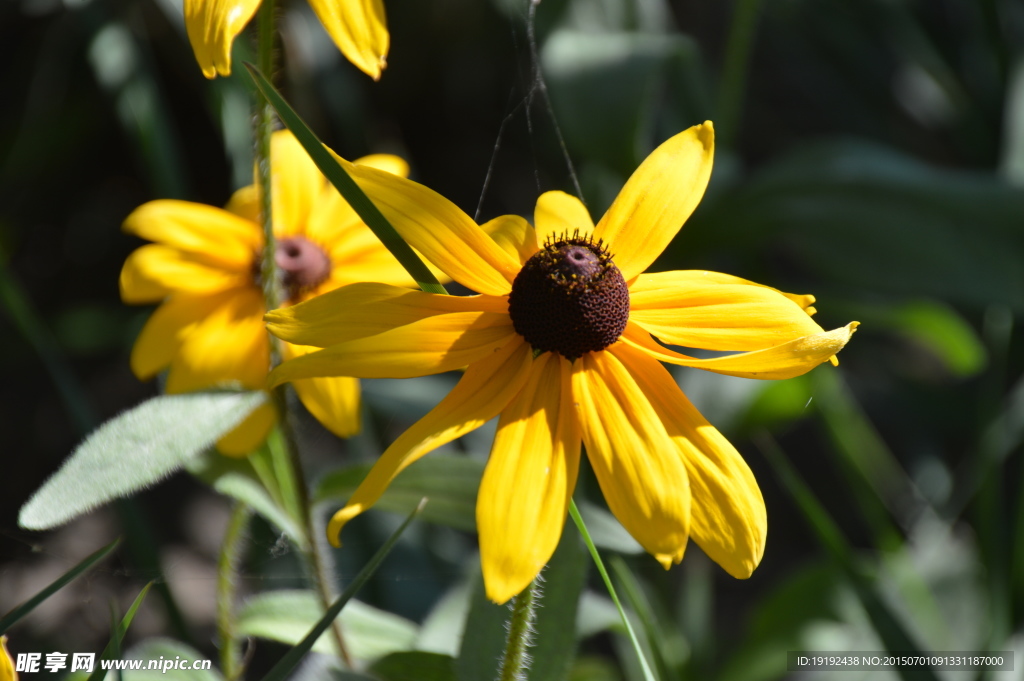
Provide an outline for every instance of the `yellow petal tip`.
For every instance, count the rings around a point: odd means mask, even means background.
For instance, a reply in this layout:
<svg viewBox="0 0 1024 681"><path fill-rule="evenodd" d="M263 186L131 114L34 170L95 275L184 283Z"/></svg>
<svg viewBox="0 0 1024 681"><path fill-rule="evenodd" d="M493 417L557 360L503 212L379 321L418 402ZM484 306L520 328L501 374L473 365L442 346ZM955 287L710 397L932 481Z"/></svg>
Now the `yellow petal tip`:
<svg viewBox="0 0 1024 681"><path fill-rule="evenodd" d="M329 522L326 531L328 540L333 547L337 548L341 548L340 533L344 526L348 522L357 515L363 512L364 508L361 504L353 504L345 507L336 512Z"/></svg>

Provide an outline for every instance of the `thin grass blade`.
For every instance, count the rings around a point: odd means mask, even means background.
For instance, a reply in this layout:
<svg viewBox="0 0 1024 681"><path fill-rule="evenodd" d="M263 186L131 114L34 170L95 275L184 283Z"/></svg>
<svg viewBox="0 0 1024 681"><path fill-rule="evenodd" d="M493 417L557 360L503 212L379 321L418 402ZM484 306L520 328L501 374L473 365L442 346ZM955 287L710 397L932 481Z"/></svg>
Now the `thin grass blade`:
<svg viewBox="0 0 1024 681"><path fill-rule="evenodd" d="M141 591L118 625L113 630L111 638L100 657L100 660L110 660L120 658L123 638L148 592L154 583L150 582ZM87 681L103 681L108 670L97 662L97 666Z"/></svg>

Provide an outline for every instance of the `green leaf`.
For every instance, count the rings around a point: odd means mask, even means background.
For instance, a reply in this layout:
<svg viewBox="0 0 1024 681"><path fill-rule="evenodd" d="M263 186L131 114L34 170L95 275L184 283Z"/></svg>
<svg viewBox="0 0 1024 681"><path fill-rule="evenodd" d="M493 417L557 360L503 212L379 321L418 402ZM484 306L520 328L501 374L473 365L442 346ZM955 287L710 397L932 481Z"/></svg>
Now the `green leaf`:
<svg viewBox="0 0 1024 681"><path fill-rule="evenodd" d="M567 527L563 529L559 545L543 573L535 619L533 645L528 652L532 660L529 669L529 681L560 681L565 678L575 657L577 642L576 619L587 574L588 561L586 551L578 533Z"/></svg>
<svg viewBox="0 0 1024 681"><path fill-rule="evenodd" d="M407 514L424 497L430 498L430 503L423 512L423 520L475 532L475 512L477 492L485 464L468 457L436 454L417 461L404 470L394 479L375 506L379 509ZM313 493L314 503L328 500L344 501L352 494L368 473L372 465L366 464L350 467L328 474L319 482Z"/></svg>
<svg viewBox="0 0 1024 681"><path fill-rule="evenodd" d="M4 633L18 621L33 610L41 603L111 553L120 544L120 539L117 539L87 557L38 593L22 604L13 609L0 620L0 634Z"/></svg>
<svg viewBox="0 0 1024 681"><path fill-rule="evenodd" d="M89 677L89 681L103 681L108 671L99 664L99 660L112 660L120 658L121 644L125 634L153 583L152 581L144 587L126 613L118 626L115 627L110 640L100 656L94 671Z"/></svg>
<svg viewBox="0 0 1024 681"><path fill-rule="evenodd" d="M164 671L165 662L184 660L192 663L206 659L203 653L185 644L171 639L161 638L152 638L142 642L127 651L125 659L145 660L148 666L148 661L154 661L161 666L155 669L126 670L121 673L124 681L220 681L224 678L211 665L211 669L183 669L169 668Z"/></svg>
<svg viewBox="0 0 1024 681"><path fill-rule="evenodd" d="M267 399L264 392L214 392L162 396L151 399L107 422L89 436L21 509L18 523L26 529L48 529L62 524L110 500L131 494L169 476L236 426Z"/></svg>
<svg viewBox="0 0 1024 681"><path fill-rule="evenodd" d="M304 548L306 543L303 533L295 521L282 509L273 500L262 485L255 480L241 473L225 473L217 478L213 484L214 489L221 493L231 497L250 506L258 513L284 533L300 548Z"/></svg>
<svg viewBox="0 0 1024 681"><path fill-rule="evenodd" d="M256 86L273 107L283 122L294 135L326 178L331 182L363 221L424 291L443 294L448 293L413 250L401 237L373 203L326 148L312 131L260 71L251 64L245 63Z"/></svg>
<svg viewBox="0 0 1024 681"><path fill-rule="evenodd" d="M379 677L384 681L455 681L455 660L450 656L434 653L418 651L393 653L383 658L372 665L369 671Z"/></svg>
<svg viewBox="0 0 1024 681"><path fill-rule="evenodd" d="M316 642L357 592L374 573L391 550L407 527L419 514L426 503L425 498L420 504L395 531L358 574L346 589L328 609L317 623L297 645L285 654L263 679L263 681L284 681L300 662L305 654L311 650Z"/></svg>
<svg viewBox="0 0 1024 681"><path fill-rule="evenodd" d="M486 598L481 571L477 568L473 581L469 612L467 616L461 646L456 664L456 676L459 681L474 681L497 678L497 670L504 651L506 635L505 623L511 613L507 606L497 605Z"/></svg>
<svg viewBox="0 0 1024 681"><path fill-rule="evenodd" d="M299 590L278 590L258 594L247 601L238 613L236 626L239 634L260 637L292 645L297 644L322 615L322 607L314 592ZM418 628L413 622L353 599L339 616L348 649L353 658L366 661L377 659L390 653L412 649L417 638ZM313 651L337 656L338 652L332 637L326 631L313 646Z"/></svg>

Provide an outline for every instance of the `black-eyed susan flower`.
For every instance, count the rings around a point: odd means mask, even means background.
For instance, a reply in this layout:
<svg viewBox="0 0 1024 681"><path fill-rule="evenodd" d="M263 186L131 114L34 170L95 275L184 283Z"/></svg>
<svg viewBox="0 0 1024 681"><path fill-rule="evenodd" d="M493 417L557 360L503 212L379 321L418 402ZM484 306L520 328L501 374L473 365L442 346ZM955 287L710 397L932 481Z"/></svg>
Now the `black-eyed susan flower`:
<svg viewBox="0 0 1024 681"><path fill-rule="evenodd" d="M344 523L374 504L397 473L425 454L499 415L497 432L478 495L477 520L487 595L502 603L527 586L552 555L564 525L583 443L609 507L630 533L666 568L682 559L689 537L734 577L747 578L762 558L766 534L766 511L757 483L745 462L725 438L696 411L661 361L735 376L768 379L795 377L832 358L847 343L857 323L825 333L811 318L812 296L791 295L728 275L702 271L645 272L700 202L712 169L713 127L707 122L670 138L643 161L596 227L581 201L558 191L542 194L536 207L534 227L519 217L505 216L481 228L453 204L424 186L368 168L347 168L408 243L456 281L480 294L463 297L436 295L370 283L352 285L267 316L271 332L289 341L324 348L281 365L271 378L275 383L318 376L411 377L468 367L458 384L432 411L397 438L327 528L334 542ZM697 359L661 344L739 352L710 359Z"/></svg>
<svg viewBox="0 0 1024 681"><path fill-rule="evenodd" d="M270 346L263 320L265 308L259 277L264 238L258 219L258 191L254 185L236 191L225 209L179 200L158 200L144 204L128 215L123 229L154 242L136 249L126 260L119 279L123 302L137 304L162 303L146 323L131 352L131 369L143 381L168 368L165 390L169 393L190 392L232 382L249 389L263 389L269 369ZM276 245L275 260L281 271L288 305L345 285L368 280L411 286L413 281L321 174L289 131L280 131L272 136L272 191ZM334 433L346 438L359 430L359 384L354 377L304 379L294 384L299 397L312 414ZM277 418L273 407L265 404L217 444L224 454L245 455L263 440ZM391 173L407 174L407 164L396 156L378 155L359 160ZM312 349L284 343L282 352L287 358L300 355Z"/></svg>
<svg viewBox="0 0 1024 681"><path fill-rule="evenodd" d="M377 81L385 66L389 43L389 35L386 27L383 0L309 0L309 4L336 45L350 62ZM261 4L260 0L183 0L186 30L196 58L205 76L212 79L218 75L226 76L231 74L231 50L233 41L251 19Z"/></svg>

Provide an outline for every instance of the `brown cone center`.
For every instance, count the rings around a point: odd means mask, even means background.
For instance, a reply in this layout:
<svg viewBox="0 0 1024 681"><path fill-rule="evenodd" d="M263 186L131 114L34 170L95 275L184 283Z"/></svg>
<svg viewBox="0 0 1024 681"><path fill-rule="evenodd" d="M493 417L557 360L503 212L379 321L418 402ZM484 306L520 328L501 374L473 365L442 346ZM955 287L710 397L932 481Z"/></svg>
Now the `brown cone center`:
<svg viewBox="0 0 1024 681"><path fill-rule="evenodd" d="M320 247L301 235L278 240L275 246L275 262L282 274L283 283L289 294L289 298L294 300L301 292L315 287L327 279L331 270L330 259Z"/></svg>

